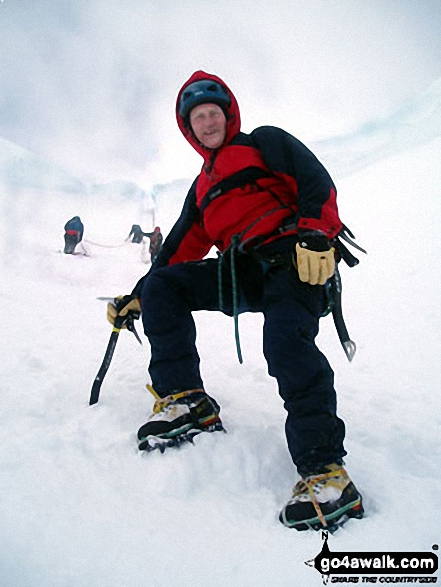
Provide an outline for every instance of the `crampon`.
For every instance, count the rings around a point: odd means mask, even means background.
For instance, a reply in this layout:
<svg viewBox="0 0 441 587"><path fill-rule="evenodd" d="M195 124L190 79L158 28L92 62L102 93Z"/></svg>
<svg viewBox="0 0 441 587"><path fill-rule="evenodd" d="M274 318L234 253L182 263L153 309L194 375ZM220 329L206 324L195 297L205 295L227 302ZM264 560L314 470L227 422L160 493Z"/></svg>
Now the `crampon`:
<svg viewBox="0 0 441 587"><path fill-rule="evenodd" d="M151 435L141 441L138 447L140 451L144 451L148 453L158 450L163 454L167 448L178 448L187 443L194 444L194 438L203 432L214 432L221 431L227 433L221 422L216 422L216 423L203 429L204 430L193 428L181 434L177 434L171 437L164 437Z"/></svg>

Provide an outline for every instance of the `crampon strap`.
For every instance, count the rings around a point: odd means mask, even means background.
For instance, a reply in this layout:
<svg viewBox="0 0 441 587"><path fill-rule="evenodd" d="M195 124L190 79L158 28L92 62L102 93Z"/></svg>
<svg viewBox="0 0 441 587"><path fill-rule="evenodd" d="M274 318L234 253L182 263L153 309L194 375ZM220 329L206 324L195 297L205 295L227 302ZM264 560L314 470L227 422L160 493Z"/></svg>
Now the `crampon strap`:
<svg viewBox="0 0 441 587"><path fill-rule="evenodd" d="M315 494L314 489L314 485L318 482L322 481L331 477L337 477L341 475L346 471L342 468L330 472L318 475L308 477L300 481L300 487L304 486L307 490L310 497L315 510L320 521L324 528L327 528L328 525L325 518Z"/></svg>
<svg viewBox="0 0 441 587"><path fill-rule="evenodd" d="M153 407L153 412L156 414L160 412L165 408L171 403L181 398L186 397L194 393L201 393L201 392L205 393L204 390L199 388L197 389L189 390L170 395L163 398L158 398L155 403ZM147 387L150 391L151 386L148 385Z"/></svg>

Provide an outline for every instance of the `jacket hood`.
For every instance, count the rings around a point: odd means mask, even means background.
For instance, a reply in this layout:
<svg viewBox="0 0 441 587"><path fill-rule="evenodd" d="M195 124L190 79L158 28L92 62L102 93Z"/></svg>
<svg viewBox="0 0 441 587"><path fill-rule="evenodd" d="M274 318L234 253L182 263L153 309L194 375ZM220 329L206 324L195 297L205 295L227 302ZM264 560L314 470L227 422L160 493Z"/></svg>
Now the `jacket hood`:
<svg viewBox="0 0 441 587"><path fill-rule="evenodd" d="M183 92L188 86L194 82L202 80L212 80L217 82L224 86L231 99L231 103L227 111L227 131L225 140L222 146L226 145L232 140L234 136L240 132L240 113L237 101L234 95L222 79L213 74L209 74L200 70L196 72L187 80L179 91L176 103L176 115L179 128L186 139L195 150L206 160L212 156L213 150L203 146L196 138L191 129L191 127L186 125L179 113L179 108L180 98Z"/></svg>

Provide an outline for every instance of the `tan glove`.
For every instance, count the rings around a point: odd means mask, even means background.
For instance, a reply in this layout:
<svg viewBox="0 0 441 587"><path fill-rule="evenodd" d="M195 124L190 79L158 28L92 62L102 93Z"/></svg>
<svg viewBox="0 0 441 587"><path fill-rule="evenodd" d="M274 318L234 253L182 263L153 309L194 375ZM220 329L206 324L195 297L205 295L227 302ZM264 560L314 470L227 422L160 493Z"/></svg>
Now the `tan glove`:
<svg viewBox="0 0 441 587"><path fill-rule="evenodd" d="M324 285L329 278L334 274L335 268L334 248L324 251L315 251L301 247L298 242L296 245L297 265L300 281L308 283L312 285Z"/></svg>
<svg viewBox="0 0 441 587"><path fill-rule="evenodd" d="M139 319L141 312L140 300L134 295L117 296L113 303L108 303L107 310L107 319L113 326L117 316L125 317L130 313L134 319ZM127 328L124 324L121 328Z"/></svg>

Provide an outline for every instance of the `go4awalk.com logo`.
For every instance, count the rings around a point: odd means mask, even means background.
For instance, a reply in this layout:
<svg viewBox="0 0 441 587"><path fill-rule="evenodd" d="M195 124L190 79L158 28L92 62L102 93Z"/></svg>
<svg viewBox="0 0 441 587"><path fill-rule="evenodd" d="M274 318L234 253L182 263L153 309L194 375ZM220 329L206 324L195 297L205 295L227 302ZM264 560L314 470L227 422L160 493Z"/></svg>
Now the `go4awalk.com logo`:
<svg viewBox="0 0 441 587"><path fill-rule="evenodd" d="M321 552L313 559L305 563L321 572L325 585L329 582L338 583L436 583L438 579L434 575L438 569L438 555L432 552L331 552L328 543L328 533L323 531L322 536L324 541ZM438 550L438 546L434 545L432 550Z"/></svg>

